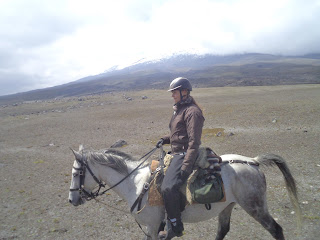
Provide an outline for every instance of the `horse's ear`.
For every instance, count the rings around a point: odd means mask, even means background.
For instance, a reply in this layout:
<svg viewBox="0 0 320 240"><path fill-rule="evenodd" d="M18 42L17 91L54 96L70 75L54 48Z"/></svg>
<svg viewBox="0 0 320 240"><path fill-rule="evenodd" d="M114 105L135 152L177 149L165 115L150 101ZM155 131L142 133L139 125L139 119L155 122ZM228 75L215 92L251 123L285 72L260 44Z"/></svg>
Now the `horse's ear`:
<svg viewBox="0 0 320 240"><path fill-rule="evenodd" d="M85 149L84 148L82 144L80 145L79 146L79 152L81 152Z"/></svg>
<svg viewBox="0 0 320 240"><path fill-rule="evenodd" d="M81 161L82 156L79 152L75 151L74 150L70 148L74 155L77 161Z"/></svg>

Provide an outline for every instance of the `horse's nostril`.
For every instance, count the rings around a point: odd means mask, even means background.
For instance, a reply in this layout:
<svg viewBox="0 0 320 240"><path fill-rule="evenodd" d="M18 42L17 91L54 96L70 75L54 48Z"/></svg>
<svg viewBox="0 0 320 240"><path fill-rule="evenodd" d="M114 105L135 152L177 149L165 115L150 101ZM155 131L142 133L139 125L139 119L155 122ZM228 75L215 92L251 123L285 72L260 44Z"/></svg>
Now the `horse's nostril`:
<svg viewBox="0 0 320 240"><path fill-rule="evenodd" d="M73 200L69 199L69 203L72 203L72 201Z"/></svg>

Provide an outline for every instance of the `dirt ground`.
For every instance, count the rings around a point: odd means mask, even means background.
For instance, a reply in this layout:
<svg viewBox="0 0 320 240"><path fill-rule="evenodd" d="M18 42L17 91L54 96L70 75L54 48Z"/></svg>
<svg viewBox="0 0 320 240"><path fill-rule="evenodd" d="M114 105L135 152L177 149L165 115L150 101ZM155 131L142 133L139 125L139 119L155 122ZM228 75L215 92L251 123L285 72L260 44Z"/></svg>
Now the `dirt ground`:
<svg viewBox="0 0 320 240"><path fill-rule="evenodd" d="M21 103L7 106L0 106L0 187L1 191L0 228L0 239L141 239L145 237L128 212L129 208L114 192L102 197L101 201L126 211L125 213L92 201L76 208L67 202L71 177L71 170L74 158L70 148L78 149L79 143L88 148L99 149L109 147L120 139L127 141L128 145L120 149L138 158L153 148L158 139L168 133L168 125L172 110L171 94L163 90L149 90L136 92L110 93L104 95ZM286 239L319 239L320 231L320 163L319 159L320 121L320 85L293 85L289 86L247 87L194 89L192 94L204 110L206 120L203 132L202 145L211 147L219 154L234 153L254 157L263 153L273 153L282 156L287 162L297 182L303 217L302 233L297 232L293 211L280 171L275 168L264 168L268 185L268 201L270 213L283 228ZM229 240L254 239L266 240L273 238L266 230L237 205L231 217L231 228L225 239ZM214 239L217 228L217 219L196 224L186 224L183 240L200 239Z"/></svg>

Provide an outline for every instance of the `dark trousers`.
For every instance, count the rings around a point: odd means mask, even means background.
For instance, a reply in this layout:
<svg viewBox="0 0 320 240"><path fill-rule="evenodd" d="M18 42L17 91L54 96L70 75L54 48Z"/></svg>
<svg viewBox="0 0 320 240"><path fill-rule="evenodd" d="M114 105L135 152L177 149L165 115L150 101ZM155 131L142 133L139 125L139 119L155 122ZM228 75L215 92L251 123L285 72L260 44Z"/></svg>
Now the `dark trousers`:
<svg viewBox="0 0 320 240"><path fill-rule="evenodd" d="M181 194L179 190L186 180L182 179L181 176L181 167L184 159L184 155L174 155L174 156L167 170L162 183L161 188L161 192L164 200L165 208L167 212L168 219L172 219L176 218L178 221L181 220L181 198Z"/></svg>

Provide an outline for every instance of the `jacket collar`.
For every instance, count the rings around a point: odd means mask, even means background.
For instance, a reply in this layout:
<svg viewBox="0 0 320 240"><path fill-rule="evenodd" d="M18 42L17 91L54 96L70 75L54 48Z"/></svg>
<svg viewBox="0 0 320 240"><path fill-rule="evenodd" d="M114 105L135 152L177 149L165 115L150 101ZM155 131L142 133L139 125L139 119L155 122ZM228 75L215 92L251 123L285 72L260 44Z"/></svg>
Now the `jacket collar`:
<svg viewBox="0 0 320 240"><path fill-rule="evenodd" d="M191 103L192 103L193 98L190 96L188 96L185 100L181 100L181 101L173 105L174 113L178 112L176 111L179 110L183 105L187 105Z"/></svg>

